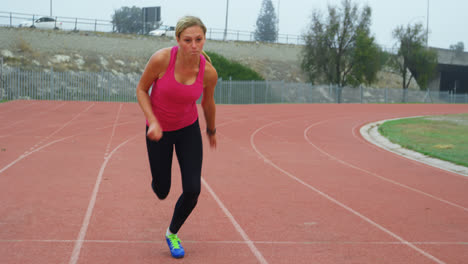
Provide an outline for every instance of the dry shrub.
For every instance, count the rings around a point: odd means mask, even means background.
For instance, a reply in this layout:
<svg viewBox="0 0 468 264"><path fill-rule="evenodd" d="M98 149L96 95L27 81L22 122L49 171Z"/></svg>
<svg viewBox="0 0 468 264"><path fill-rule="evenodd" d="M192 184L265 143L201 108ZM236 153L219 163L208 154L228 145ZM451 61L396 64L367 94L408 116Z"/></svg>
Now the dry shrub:
<svg viewBox="0 0 468 264"><path fill-rule="evenodd" d="M16 41L16 48L20 51L26 53L33 53L33 50L30 44L21 37L18 37Z"/></svg>

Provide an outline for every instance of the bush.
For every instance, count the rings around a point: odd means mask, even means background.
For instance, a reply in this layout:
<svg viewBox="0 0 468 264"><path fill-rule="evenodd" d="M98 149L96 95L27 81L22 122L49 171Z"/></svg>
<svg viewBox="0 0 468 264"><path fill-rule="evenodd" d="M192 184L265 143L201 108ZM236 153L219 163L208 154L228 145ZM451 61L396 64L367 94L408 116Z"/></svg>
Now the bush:
<svg viewBox="0 0 468 264"><path fill-rule="evenodd" d="M218 77L224 80L229 80L230 76L234 80L265 80L258 73L251 69L237 62L231 61L224 57L216 53L212 52L206 52L211 59L213 65L217 71Z"/></svg>

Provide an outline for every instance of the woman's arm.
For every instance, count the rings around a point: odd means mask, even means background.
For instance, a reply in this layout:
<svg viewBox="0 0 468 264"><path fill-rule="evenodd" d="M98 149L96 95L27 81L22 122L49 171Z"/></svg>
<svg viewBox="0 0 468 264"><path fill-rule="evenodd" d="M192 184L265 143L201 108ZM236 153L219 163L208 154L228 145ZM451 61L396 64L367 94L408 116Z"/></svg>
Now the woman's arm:
<svg viewBox="0 0 468 264"><path fill-rule="evenodd" d="M150 139L155 141L159 140L162 136L162 130L157 119L152 110L151 101L148 92L151 86L154 81L162 76L166 70L170 60L170 48L166 48L158 51L150 58L146 66L138 84L136 90L137 99L142 110L149 124L149 127L147 135Z"/></svg>
<svg viewBox="0 0 468 264"><path fill-rule="evenodd" d="M207 132L209 139L211 147L216 147L216 133L215 135L216 129L215 123L216 107L214 97L214 93L218 78L217 73L215 69L210 63L206 63L205 73L204 80L204 88L202 100L201 104L202 106L206 122Z"/></svg>

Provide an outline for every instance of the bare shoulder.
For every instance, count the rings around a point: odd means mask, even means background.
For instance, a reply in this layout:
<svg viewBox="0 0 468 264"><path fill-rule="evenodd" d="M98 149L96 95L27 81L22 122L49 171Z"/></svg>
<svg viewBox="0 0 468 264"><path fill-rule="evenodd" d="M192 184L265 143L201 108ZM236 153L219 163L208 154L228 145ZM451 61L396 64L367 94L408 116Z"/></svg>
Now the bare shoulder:
<svg viewBox="0 0 468 264"><path fill-rule="evenodd" d="M169 64L170 58L171 49L170 47L168 48L164 48L157 51L151 56L149 63L163 64L163 65L167 63L168 64Z"/></svg>
<svg viewBox="0 0 468 264"><path fill-rule="evenodd" d="M145 69L146 75L149 75L152 80L159 78L163 75L167 68L170 62L170 56L171 48L164 48L157 51L152 55L147 64Z"/></svg>
<svg viewBox="0 0 468 264"><path fill-rule="evenodd" d="M212 65L212 64L207 61L207 62L205 65L204 83L208 84L212 84L213 82L215 85L218 79L218 75L216 70Z"/></svg>

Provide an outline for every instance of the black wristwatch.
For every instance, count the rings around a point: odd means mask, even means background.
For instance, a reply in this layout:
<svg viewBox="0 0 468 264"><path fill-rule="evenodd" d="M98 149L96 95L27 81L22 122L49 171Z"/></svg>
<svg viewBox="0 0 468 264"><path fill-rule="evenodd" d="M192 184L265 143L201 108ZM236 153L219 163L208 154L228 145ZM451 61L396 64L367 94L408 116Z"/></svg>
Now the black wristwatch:
<svg viewBox="0 0 468 264"><path fill-rule="evenodd" d="M216 128L215 128L212 130L211 131L208 127L206 130L206 133L210 136L217 134L216 133Z"/></svg>

